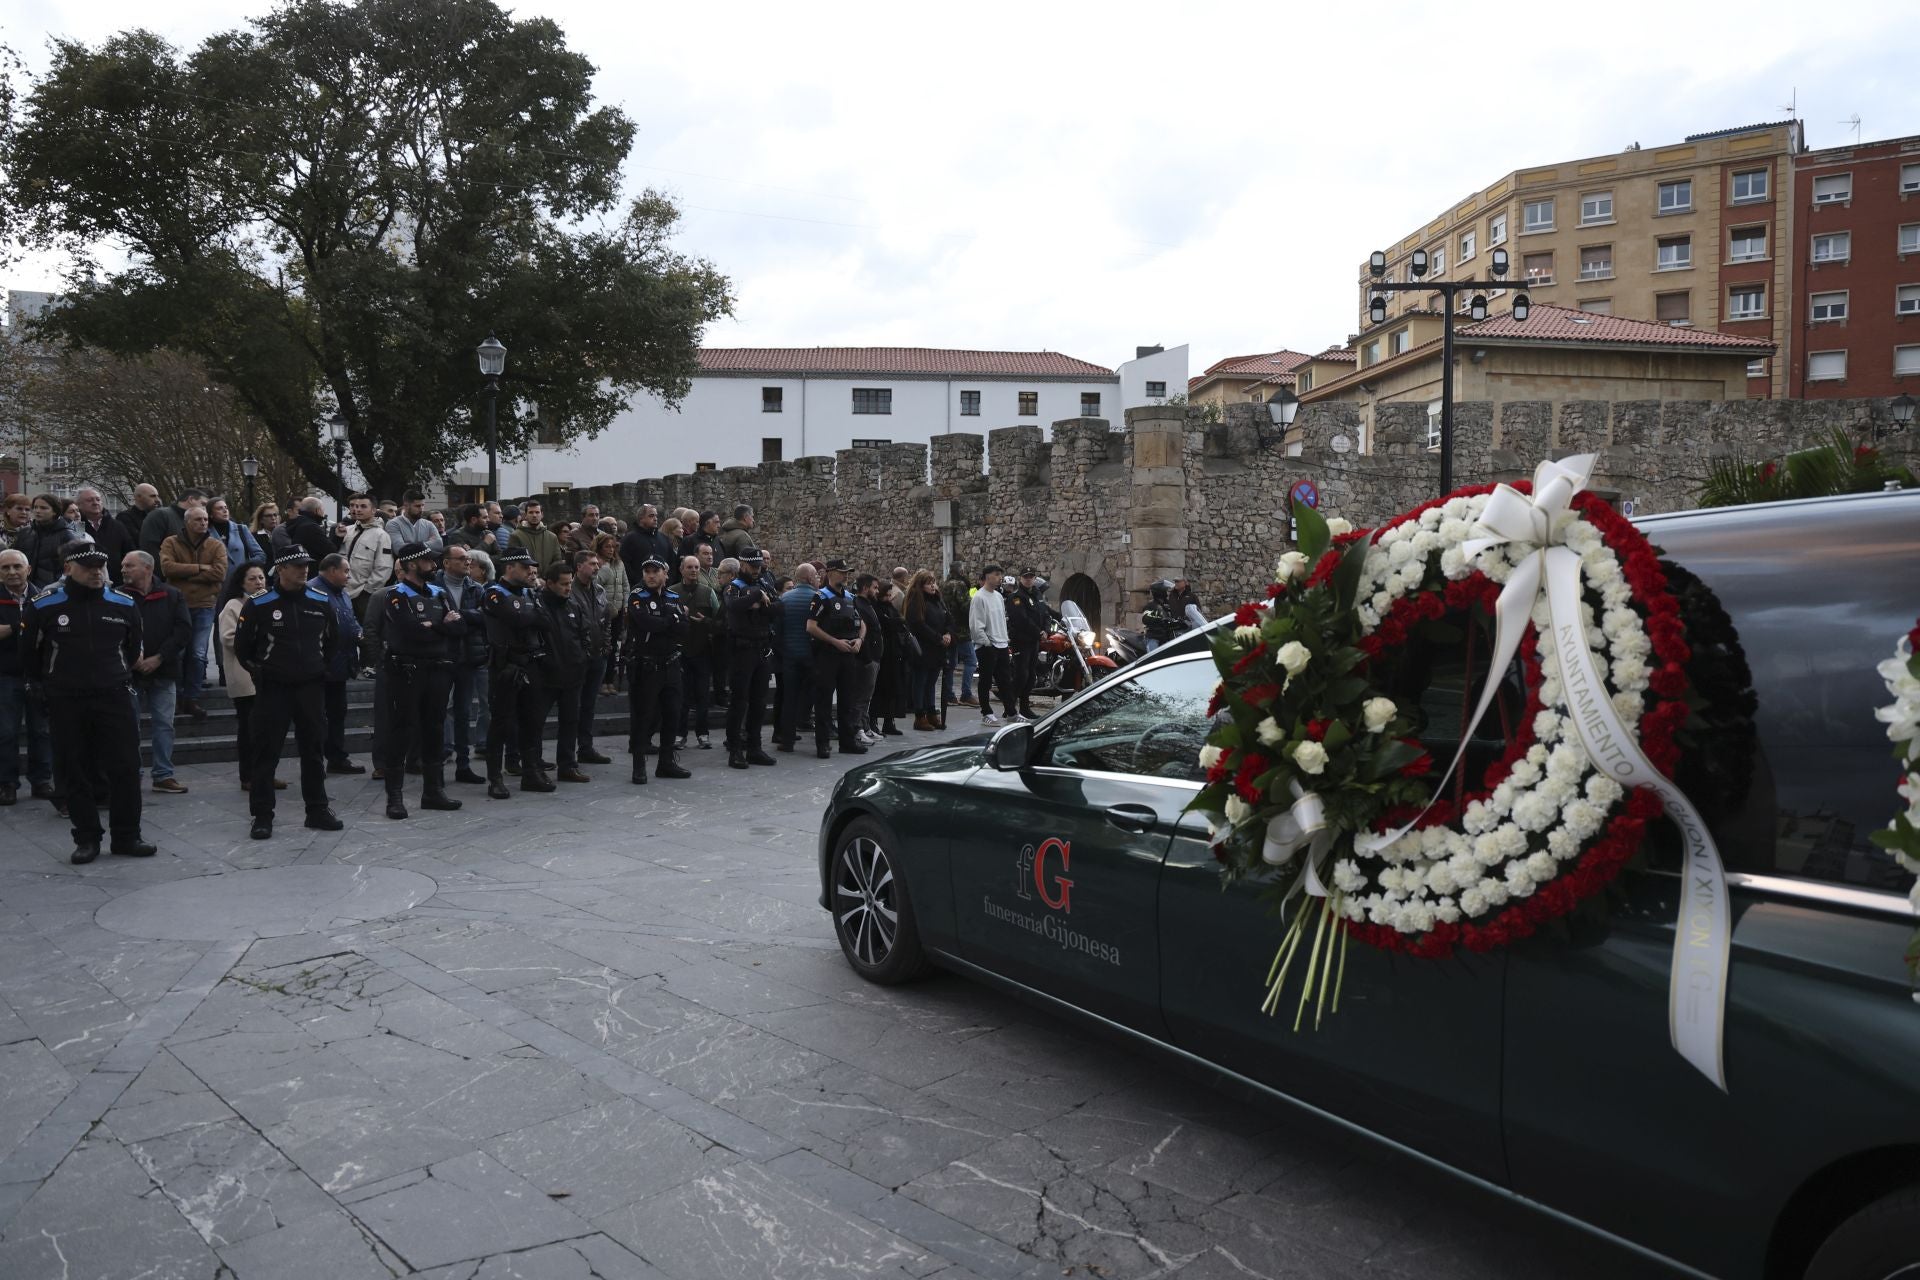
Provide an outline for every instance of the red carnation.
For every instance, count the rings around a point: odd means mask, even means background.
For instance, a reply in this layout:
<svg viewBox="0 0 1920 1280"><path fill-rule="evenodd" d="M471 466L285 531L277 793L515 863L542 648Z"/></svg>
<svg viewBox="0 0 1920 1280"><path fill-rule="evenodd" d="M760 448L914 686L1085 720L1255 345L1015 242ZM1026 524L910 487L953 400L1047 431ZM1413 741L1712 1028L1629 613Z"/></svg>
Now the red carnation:
<svg viewBox="0 0 1920 1280"><path fill-rule="evenodd" d="M1209 769L1207 775L1207 785L1215 785L1227 779L1231 772L1233 755L1229 752L1222 755Z"/></svg>
<svg viewBox="0 0 1920 1280"><path fill-rule="evenodd" d="M1916 625L1914 629L1908 633L1907 638L1911 649L1915 652L1920 652L1920 625Z"/></svg>
<svg viewBox="0 0 1920 1280"><path fill-rule="evenodd" d="M1209 702L1206 713L1207 718L1211 720L1219 711L1224 698L1224 686L1217 684Z"/></svg>
<svg viewBox="0 0 1920 1280"><path fill-rule="evenodd" d="M1275 582L1268 585L1265 592L1270 600L1276 600L1287 592L1287 585L1280 582Z"/></svg>
<svg viewBox="0 0 1920 1280"><path fill-rule="evenodd" d="M1249 688L1243 693L1243 698L1248 704L1258 707L1265 707L1282 693L1281 686L1275 683L1264 683Z"/></svg>
<svg viewBox="0 0 1920 1280"><path fill-rule="evenodd" d="M1240 798L1250 804L1260 803L1264 798L1254 781L1270 767L1267 758L1258 753L1250 753L1244 757L1243 763L1233 779L1233 785Z"/></svg>
<svg viewBox="0 0 1920 1280"><path fill-rule="evenodd" d="M1239 607L1235 614L1234 620L1236 627L1253 626L1258 626L1264 617L1264 612L1259 605L1252 603L1246 603Z"/></svg>
<svg viewBox="0 0 1920 1280"><path fill-rule="evenodd" d="M1771 462L1767 462L1760 468L1760 479L1765 480L1771 480L1777 472L1777 467L1775 463Z"/></svg>
<svg viewBox="0 0 1920 1280"><path fill-rule="evenodd" d="M1421 749L1421 754L1399 770L1400 777L1415 778L1427 775L1431 770L1433 761L1430 754L1425 751L1417 740L1399 739L1403 744Z"/></svg>
<svg viewBox="0 0 1920 1280"><path fill-rule="evenodd" d="M1238 676L1243 674L1267 653L1267 646L1263 643L1238 660L1231 669L1231 674Z"/></svg>
<svg viewBox="0 0 1920 1280"><path fill-rule="evenodd" d="M1854 454L1855 462L1864 462L1878 457L1877 450L1870 446L1863 445L1855 447Z"/></svg>
<svg viewBox="0 0 1920 1280"><path fill-rule="evenodd" d="M1308 739L1317 742L1322 741L1330 726L1330 722L1325 719L1316 719L1308 721L1305 731Z"/></svg>

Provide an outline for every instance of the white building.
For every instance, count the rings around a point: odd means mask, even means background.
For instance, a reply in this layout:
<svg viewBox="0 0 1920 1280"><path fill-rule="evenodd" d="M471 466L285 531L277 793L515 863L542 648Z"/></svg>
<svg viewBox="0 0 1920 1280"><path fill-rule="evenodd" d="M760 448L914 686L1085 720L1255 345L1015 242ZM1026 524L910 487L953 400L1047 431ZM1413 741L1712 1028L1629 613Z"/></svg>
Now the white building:
<svg viewBox="0 0 1920 1280"><path fill-rule="evenodd" d="M938 435L1020 425L1046 427L1060 418L1099 417L1120 424L1125 409L1162 401L1186 389L1188 351L1185 345L1170 349L1144 347L1115 371L1054 352L1011 352L905 348L703 348L700 370L678 412L667 409L656 395L640 396L597 437L564 446L536 446L524 457L500 461L500 488L505 494L525 494L834 453L864 443L925 443ZM455 493L486 484L484 452L466 458L451 481Z"/></svg>

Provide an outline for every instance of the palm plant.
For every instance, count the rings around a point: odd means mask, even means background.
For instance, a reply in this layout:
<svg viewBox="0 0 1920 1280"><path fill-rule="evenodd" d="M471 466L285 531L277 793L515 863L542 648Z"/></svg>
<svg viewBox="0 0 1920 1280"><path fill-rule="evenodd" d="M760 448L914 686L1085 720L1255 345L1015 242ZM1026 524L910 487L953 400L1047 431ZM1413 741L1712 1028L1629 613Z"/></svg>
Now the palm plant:
<svg viewBox="0 0 1920 1280"><path fill-rule="evenodd" d="M1902 488L1920 485L1910 469L1887 461L1875 447L1855 444L1845 431L1836 427L1822 444L1791 453L1779 460L1720 459L1712 463L1706 481L1695 496L1698 507L1718 507L1883 490L1892 481Z"/></svg>

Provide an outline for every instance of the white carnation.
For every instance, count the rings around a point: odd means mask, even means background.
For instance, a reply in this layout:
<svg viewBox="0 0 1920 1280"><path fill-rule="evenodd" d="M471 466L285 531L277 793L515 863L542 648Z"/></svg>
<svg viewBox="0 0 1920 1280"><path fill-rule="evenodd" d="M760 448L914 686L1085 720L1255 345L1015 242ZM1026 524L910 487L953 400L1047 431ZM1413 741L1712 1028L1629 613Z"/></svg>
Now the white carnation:
<svg viewBox="0 0 1920 1280"><path fill-rule="evenodd" d="M1610 700L1616 714L1631 728L1640 717L1643 709L1643 699L1640 693L1629 690L1622 690L1613 694Z"/></svg>
<svg viewBox="0 0 1920 1280"><path fill-rule="evenodd" d="M1335 862L1333 870L1334 886L1343 893L1352 893L1357 891L1365 885L1365 878L1354 861L1350 859L1341 859Z"/></svg>
<svg viewBox="0 0 1920 1280"><path fill-rule="evenodd" d="M1587 799L1600 806L1609 807L1618 802L1624 795L1624 788L1612 778L1602 773L1596 772L1587 779L1585 786L1585 792Z"/></svg>
<svg viewBox="0 0 1920 1280"><path fill-rule="evenodd" d="M1462 911L1469 916L1476 916L1485 912L1489 905L1485 892L1477 886L1466 890L1460 895L1459 904Z"/></svg>
<svg viewBox="0 0 1920 1280"><path fill-rule="evenodd" d="M1548 852L1535 852L1527 858L1525 865L1528 875L1537 882L1544 882L1551 879L1556 874L1557 866L1555 859Z"/></svg>
<svg viewBox="0 0 1920 1280"><path fill-rule="evenodd" d="M1498 828L1494 834L1502 856L1508 858L1516 857L1526 849L1528 844L1527 836L1518 825L1507 823Z"/></svg>
<svg viewBox="0 0 1920 1280"><path fill-rule="evenodd" d="M1443 574L1450 580L1457 580L1468 576L1471 569L1460 546L1453 545L1448 547L1441 553L1440 566Z"/></svg>
<svg viewBox="0 0 1920 1280"><path fill-rule="evenodd" d="M1529 873L1525 865L1519 862L1507 863L1504 876L1506 887L1513 896L1522 898L1530 896L1536 887L1534 879Z"/></svg>
<svg viewBox="0 0 1920 1280"><path fill-rule="evenodd" d="M1530 792L1515 803L1513 813L1514 822L1525 830L1534 832L1543 831L1555 821L1558 811L1551 801L1537 792Z"/></svg>
<svg viewBox="0 0 1920 1280"><path fill-rule="evenodd" d="M1565 827L1575 838L1584 842L1598 832L1604 819L1603 811L1590 802L1582 799L1570 802L1561 813Z"/></svg>

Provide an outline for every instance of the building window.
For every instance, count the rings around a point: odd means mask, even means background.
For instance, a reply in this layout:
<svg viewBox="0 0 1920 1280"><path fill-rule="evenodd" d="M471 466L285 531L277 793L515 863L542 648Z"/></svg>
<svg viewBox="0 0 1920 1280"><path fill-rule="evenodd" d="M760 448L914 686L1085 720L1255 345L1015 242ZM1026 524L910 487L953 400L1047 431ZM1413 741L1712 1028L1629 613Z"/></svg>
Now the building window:
<svg viewBox="0 0 1920 1280"><path fill-rule="evenodd" d="M63 475L70 471L72 467L71 456L68 452L56 452L48 454L47 469L50 474Z"/></svg>
<svg viewBox="0 0 1920 1280"><path fill-rule="evenodd" d="M1436 279L1445 276L1447 259L1445 246L1433 248L1430 252L1430 272Z"/></svg>
<svg viewBox="0 0 1920 1280"><path fill-rule="evenodd" d="M1612 309L1611 298L1591 298L1578 301L1578 309L1584 312L1600 315L1612 315Z"/></svg>
<svg viewBox="0 0 1920 1280"><path fill-rule="evenodd" d="M1297 391L1302 392L1312 389L1313 384L1313 373L1311 369L1301 369L1297 375Z"/></svg>
<svg viewBox="0 0 1920 1280"><path fill-rule="evenodd" d="M877 448L890 445L892 443L891 439L884 439L870 438L868 439L854 439L850 441L850 447L856 449L866 449Z"/></svg>
<svg viewBox="0 0 1920 1280"><path fill-rule="evenodd" d="M852 412L857 415L864 414L891 415L891 390L886 388L875 389L863 388L853 388L852 393Z"/></svg>
<svg viewBox="0 0 1920 1280"><path fill-rule="evenodd" d="M1145 385L1145 394L1150 398L1160 399L1166 397L1166 383L1162 381L1148 381Z"/></svg>
<svg viewBox="0 0 1920 1280"><path fill-rule="evenodd" d="M1894 348L1894 375L1913 375L1920 374L1920 345L1907 345Z"/></svg>
<svg viewBox="0 0 1920 1280"><path fill-rule="evenodd" d="M1545 200L1526 202L1523 208L1523 232L1528 233L1550 231L1555 228L1554 200L1550 198Z"/></svg>
<svg viewBox="0 0 1920 1280"><path fill-rule="evenodd" d="M1497 246L1507 242L1508 218L1507 214L1503 213L1492 218L1489 223L1489 246Z"/></svg>
<svg viewBox="0 0 1920 1280"><path fill-rule="evenodd" d="M1920 194L1920 163L1910 163L1902 165L1900 177L1900 193L1905 194Z"/></svg>
<svg viewBox="0 0 1920 1280"><path fill-rule="evenodd" d="M1765 286L1760 284L1737 285L1730 289L1727 316L1729 320L1755 319L1765 315Z"/></svg>
<svg viewBox="0 0 1920 1280"><path fill-rule="evenodd" d="M1692 266L1690 236L1660 238L1657 242L1657 264L1656 269L1661 271L1687 269Z"/></svg>
<svg viewBox="0 0 1920 1280"><path fill-rule="evenodd" d="M1734 172L1732 176L1732 203L1738 204L1762 201L1768 198L1770 171L1765 169Z"/></svg>
<svg viewBox="0 0 1920 1280"><path fill-rule="evenodd" d="M1847 351L1809 352L1807 376L1809 381L1843 380L1846 376L1847 368Z"/></svg>
<svg viewBox="0 0 1920 1280"><path fill-rule="evenodd" d="M1843 262L1850 259L1850 232L1839 232L1820 235L1812 237L1811 256L1813 262Z"/></svg>
<svg viewBox="0 0 1920 1280"><path fill-rule="evenodd" d="M1530 284L1538 286L1550 285L1554 282L1553 255L1551 251L1524 254L1522 263L1524 275Z"/></svg>
<svg viewBox="0 0 1920 1280"><path fill-rule="evenodd" d="M1902 225L1899 229L1898 240L1898 252L1903 255L1916 253L1920 253L1920 223Z"/></svg>
<svg viewBox="0 0 1920 1280"><path fill-rule="evenodd" d="M1388 336L1388 350L1390 357L1405 353L1410 348L1410 331L1406 328L1401 328Z"/></svg>
<svg viewBox="0 0 1920 1280"><path fill-rule="evenodd" d="M1594 280L1611 278L1613 274L1613 265L1610 245L1581 247L1580 280Z"/></svg>
<svg viewBox="0 0 1920 1280"><path fill-rule="evenodd" d="M1080 417L1099 417L1101 413L1101 393L1094 393L1082 392L1080 398Z"/></svg>
<svg viewBox="0 0 1920 1280"><path fill-rule="evenodd" d="M1734 228L1730 234L1730 261L1737 262L1760 260L1767 256L1767 229L1763 226Z"/></svg>
<svg viewBox="0 0 1920 1280"><path fill-rule="evenodd" d="M1811 295L1812 319L1817 322L1826 321L1845 321L1848 313L1849 295L1847 291L1815 293Z"/></svg>
<svg viewBox="0 0 1920 1280"><path fill-rule="evenodd" d="M960 394L960 411L962 416L981 416L981 392L977 390L963 390Z"/></svg>
<svg viewBox="0 0 1920 1280"><path fill-rule="evenodd" d="M696 462L694 469L696 473L701 472L714 472L718 470L717 462Z"/></svg>
<svg viewBox="0 0 1920 1280"><path fill-rule="evenodd" d="M1662 214L1670 214L1688 212L1693 208L1691 179L1682 179L1658 184L1658 211Z"/></svg>
<svg viewBox="0 0 1920 1280"><path fill-rule="evenodd" d="M1747 377L1752 378L1763 378L1767 376L1767 361L1764 357L1749 361L1747 367Z"/></svg>
<svg viewBox="0 0 1920 1280"><path fill-rule="evenodd" d="M1427 413L1427 447L1429 451L1438 451L1442 446L1443 404L1441 400L1429 401Z"/></svg>
<svg viewBox="0 0 1920 1280"><path fill-rule="evenodd" d="M1476 237L1474 232L1469 231L1462 234L1460 238L1460 244L1459 261L1464 263L1473 259L1476 251Z"/></svg>
<svg viewBox="0 0 1920 1280"><path fill-rule="evenodd" d="M1920 284L1898 285L1896 292L1896 315L1920 315Z"/></svg>
<svg viewBox="0 0 1920 1280"><path fill-rule="evenodd" d="M1614 205L1612 192L1587 193L1581 198L1580 219L1582 225L1612 222L1614 217Z"/></svg>
<svg viewBox="0 0 1920 1280"><path fill-rule="evenodd" d="M1851 192L1851 173L1825 176L1815 178L1813 188L1813 203L1817 205L1850 202Z"/></svg>
<svg viewBox="0 0 1920 1280"><path fill-rule="evenodd" d="M1690 303L1690 291L1656 294L1656 319L1663 323L1676 326L1685 326L1691 324Z"/></svg>
<svg viewBox="0 0 1920 1280"><path fill-rule="evenodd" d="M1365 345L1362 350L1361 366L1365 367L1375 365L1381 361L1381 343L1376 340Z"/></svg>
<svg viewBox="0 0 1920 1280"><path fill-rule="evenodd" d="M783 411L783 389L779 387L762 387L762 413L779 413Z"/></svg>
<svg viewBox="0 0 1920 1280"><path fill-rule="evenodd" d="M1020 416L1038 416L1038 393L1029 391L1018 392L1018 411Z"/></svg>
<svg viewBox="0 0 1920 1280"><path fill-rule="evenodd" d="M777 462L783 460L783 437L762 437L762 462Z"/></svg>

